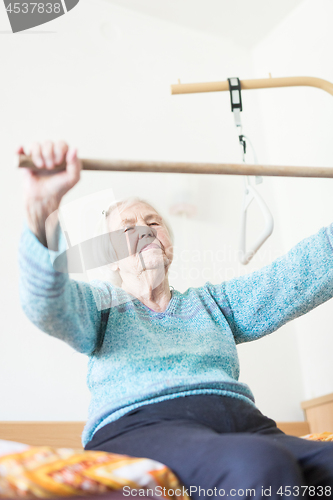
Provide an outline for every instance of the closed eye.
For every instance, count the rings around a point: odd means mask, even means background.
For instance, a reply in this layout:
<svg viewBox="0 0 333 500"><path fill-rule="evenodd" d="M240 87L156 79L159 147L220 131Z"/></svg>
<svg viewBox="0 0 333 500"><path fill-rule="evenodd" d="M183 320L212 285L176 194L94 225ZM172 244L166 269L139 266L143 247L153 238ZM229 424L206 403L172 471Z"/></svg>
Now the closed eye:
<svg viewBox="0 0 333 500"><path fill-rule="evenodd" d="M135 228L131 226L132 227L128 227L124 229L124 233L125 232L135 229ZM159 223L155 222L148 224L149 226L154 225L159 225Z"/></svg>

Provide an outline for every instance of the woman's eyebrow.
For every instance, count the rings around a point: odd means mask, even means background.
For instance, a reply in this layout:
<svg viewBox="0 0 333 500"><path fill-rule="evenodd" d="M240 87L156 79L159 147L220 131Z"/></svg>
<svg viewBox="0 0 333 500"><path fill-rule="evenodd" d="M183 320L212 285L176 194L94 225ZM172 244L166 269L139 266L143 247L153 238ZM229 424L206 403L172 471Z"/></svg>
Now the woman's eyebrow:
<svg viewBox="0 0 333 500"><path fill-rule="evenodd" d="M150 219L154 218L155 219L162 220L162 217L157 214L148 214L146 217L146 219Z"/></svg>
<svg viewBox="0 0 333 500"><path fill-rule="evenodd" d="M157 214L149 214L144 218L147 220L154 218L155 219L162 220L162 217ZM123 219L122 221L121 219L121 224L133 224L137 221L134 219Z"/></svg>
<svg viewBox="0 0 333 500"><path fill-rule="evenodd" d="M133 224L135 223L135 219L123 219L122 221L121 219L121 224Z"/></svg>

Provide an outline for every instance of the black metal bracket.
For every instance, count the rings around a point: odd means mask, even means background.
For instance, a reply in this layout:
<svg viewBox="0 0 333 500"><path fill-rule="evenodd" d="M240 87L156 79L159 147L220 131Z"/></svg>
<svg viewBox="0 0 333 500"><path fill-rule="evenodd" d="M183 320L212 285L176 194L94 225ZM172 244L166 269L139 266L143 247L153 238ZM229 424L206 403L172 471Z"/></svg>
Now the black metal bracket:
<svg viewBox="0 0 333 500"><path fill-rule="evenodd" d="M228 78L230 95L231 103L231 110L232 112L236 109L242 110L241 85L239 78Z"/></svg>
<svg viewBox="0 0 333 500"><path fill-rule="evenodd" d="M231 105L231 110L234 114L235 122L237 127L241 132L241 122L240 113L242 110L241 84L239 78L228 78L230 95ZM246 154L246 143L245 138L241 133L239 136L239 142L243 149L243 153Z"/></svg>

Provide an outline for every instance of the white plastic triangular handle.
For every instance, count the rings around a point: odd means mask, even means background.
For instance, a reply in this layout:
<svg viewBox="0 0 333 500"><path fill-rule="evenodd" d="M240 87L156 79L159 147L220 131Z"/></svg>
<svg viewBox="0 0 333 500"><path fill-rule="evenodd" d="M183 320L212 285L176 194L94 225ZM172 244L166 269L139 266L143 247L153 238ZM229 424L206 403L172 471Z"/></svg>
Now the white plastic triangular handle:
<svg viewBox="0 0 333 500"><path fill-rule="evenodd" d="M247 189L244 201L244 204L241 221L241 228L239 252L239 259L241 263L245 265L248 264L255 254L272 233L274 226L274 221L272 215L263 199L255 189L254 187L247 183ZM253 199L257 202L265 220L265 227L259 236L256 242L249 251L246 251L246 232L247 210Z"/></svg>

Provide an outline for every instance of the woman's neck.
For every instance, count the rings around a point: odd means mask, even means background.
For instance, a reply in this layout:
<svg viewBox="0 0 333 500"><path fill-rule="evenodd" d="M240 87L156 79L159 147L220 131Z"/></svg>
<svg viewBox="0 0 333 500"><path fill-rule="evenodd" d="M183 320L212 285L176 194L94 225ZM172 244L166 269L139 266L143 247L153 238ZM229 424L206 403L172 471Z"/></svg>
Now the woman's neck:
<svg viewBox="0 0 333 500"><path fill-rule="evenodd" d="M122 288L128 293L132 295L141 301L145 305L156 312L164 312L168 306L171 299L171 293L167 276L166 275L161 283L154 287L149 282L145 281L144 283L140 280L135 280L123 281Z"/></svg>

